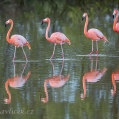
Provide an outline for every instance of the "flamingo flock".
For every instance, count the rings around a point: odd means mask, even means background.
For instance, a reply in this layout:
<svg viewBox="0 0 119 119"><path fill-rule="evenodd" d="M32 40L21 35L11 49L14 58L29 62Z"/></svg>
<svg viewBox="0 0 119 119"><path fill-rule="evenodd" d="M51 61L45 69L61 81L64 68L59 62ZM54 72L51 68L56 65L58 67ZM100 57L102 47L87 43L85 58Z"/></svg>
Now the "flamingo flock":
<svg viewBox="0 0 119 119"><path fill-rule="evenodd" d="M64 61L64 51L62 45L66 43L70 45L71 43L69 39L66 35L60 32L53 32L49 38L48 33L50 26L51 21L50 18L46 18L44 19L43 19L41 24L45 23L46 22L48 23L48 27L47 25L45 36L46 40L50 42L50 43L54 43L54 47L53 52L50 58L51 63L53 68L53 73L54 71L54 66L52 62L52 58L54 57L56 45L60 44L59 45L61 46L62 58ZM12 61L14 62L16 58L16 49L17 47L21 47L25 58L27 63L28 61L28 59L23 47L26 46L29 48L30 51L31 47L31 46L29 42L21 35L17 34L13 35L10 37L10 34L13 28L13 21L14 20L10 19L5 22L5 27L8 23L9 24L11 25L7 33L6 38L7 42L15 46L14 54L13 59ZM98 41L103 40L104 42L108 42L108 41L105 35L99 30L95 28L92 28L88 30L88 14L86 13L84 13L82 17L82 20L86 19L84 27L84 35L88 38L92 40L92 50L89 54L89 55L93 54L94 50L94 40L96 43L96 53L98 56ZM52 88L59 88L63 86L69 79L70 78L70 74L69 74L66 76L62 75L62 71L64 64L64 62L62 62L62 67L59 75L52 74L54 75L48 78L44 81L44 89L46 97L42 98L41 99L42 102L47 103L49 100L47 88L47 83L49 83ZM15 64L14 66L14 75L13 77L8 79L5 83L5 88L8 95L8 98L5 98L4 101L6 104L10 104L11 102L11 94L9 89L8 86L15 88L17 88L22 87L30 76L31 72L27 72L29 73L25 76L23 76L24 70L26 68L26 64L24 67L22 72L20 76L17 76L15 72ZM81 99L84 99L86 96L86 82L90 82L94 83L100 80L107 70L107 68L103 68L102 70L98 70L97 67L97 59L96 62L96 67L95 69L91 68L91 69L89 72L85 73L82 79L84 93L82 94L81 95ZM116 81L118 81L119 79L119 70L118 70L112 73L112 80L113 88L115 88L111 90L112 95L115 95L116 91ZM113 15L114 22L113 25L113 31L117 33L119 33L119 21L117 24L118 18L118 10L114 10ZM93 60L92 61L93 63Z"/></svg>
<svg viewBox="0 0 119 119"><path fill-rule="evenodd" d="M41 24L44 24L42 23L46 22L48 23L48 27L47 25L45 36L48 42L49 41L50 43L54 43L54 47L53 52L50 58L50 60L54 57L56 45L59 44L61 47L62 55L62 59L64 59L64 53L62 45L66 43L70 45L71 43L69 39L69 38L66 37L65 34L64 34L60 32L56 32L52 33L50 37L49 38L48 33L50 26L50 22L51 22L50 18L46 18L44 19L43 19ZM13 63L16 57L16 47L21 47L23 51L26 61L26 62L28 61L27 56L23 48L23 46L27 46L29 49L30 51L31 47L28 41L21 35L16 34L11 36L10 38L10 34L13 27L13 21L14 20L10 19L9 20L5 22L5 27L7 24L11 24L10 29L9 29L7 34L6 37L7 42L15 46L13 61ZM84 35L88 38L92 40L92 50L89 55L91 55L94 51L93 44L94 40L96 42L96 46L97 50L96 49L96 54L98 54L98 41L103 40L104 42L108 42L108 41L105 35L103 35L103 33L99 30L95 28L90 28L92 29L87 30L88 24L88 14L86 13L84 13L82 17L82 19L83 21L85 17L86 19L84 27ZM114 32L119 33L119 21L117 24L118 18L118 10L115 9L113 13L114 22L113 24L113 28Z"/></svg>

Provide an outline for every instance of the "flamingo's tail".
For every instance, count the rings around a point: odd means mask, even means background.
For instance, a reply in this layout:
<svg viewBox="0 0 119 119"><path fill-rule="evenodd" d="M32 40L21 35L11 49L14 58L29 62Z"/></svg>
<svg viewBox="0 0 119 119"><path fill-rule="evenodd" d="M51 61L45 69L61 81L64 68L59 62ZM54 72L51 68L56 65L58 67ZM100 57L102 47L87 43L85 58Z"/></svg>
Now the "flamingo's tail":
<svg viewBox="0 0 119 119"><path fill-rule="evenodd" d="M68 44L70 45L71 43L69 40Z"/></svg>
<svg viewBox="0 0 119 119"><path fill-rule="evenodd" d="M30 76L31 72L29 71L27 75L24 77L26 81Z"/></svg>
<svg viewBox="0 0 119 119"><path fill-rule="evenodd" d="M69 39L67 39L66 41L70 46L71 43Z"/></svg>
<svg viewBox="0 0 119 119"><path fill-rule="evenodd" d="M107 38L104 36L103 35L103 40L106 42L108 42Z"/></svg>
<svg viewBox="0 0 119 119"><path fill-rule="evenodd" d="M26 45L27 45L30 51L31 47L29 43L27 41Z"/></svg>
<svg viewBox="0 0 119 119"><path fill-rule="evenodd" d="M67 74L69 75L65 76L64 80L66 81L69 80L70 76L70 74Z"/></svg>

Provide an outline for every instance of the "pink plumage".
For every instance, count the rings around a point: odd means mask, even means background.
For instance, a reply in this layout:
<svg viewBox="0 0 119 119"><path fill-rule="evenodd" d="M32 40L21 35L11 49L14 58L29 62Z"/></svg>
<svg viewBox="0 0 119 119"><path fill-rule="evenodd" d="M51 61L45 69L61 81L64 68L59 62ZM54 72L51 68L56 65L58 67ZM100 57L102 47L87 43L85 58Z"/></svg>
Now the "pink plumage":
<svg viewBox="0 0 119 119"><path fill-rule="evenodd" d="M91 39L92 41L92 51L89 53L92 54L93 52L93 41L96 41L96 45L97 49L96 53L98 54L98 45L97 41L102 40L106 42L109 41L107 39L100 30L93 28L92 28L88 30L87 31L88 23L88 14L86 13L84 13L82 17L82 21L86 16L86 20L84 28L84 34L86 37Z"/></svg>
<svg viewBox="0 0 119 119"><path fill-rule="evenodd" d="M15 46L14 54L13 61L15 60L16 54L16 47L21 47L23 51L24 55L26 59L26 61L28 61L27 58L26 54L23 48L23 46L28 46L28 47L30 51L31 47L27 40L21 35L16 34L11 36L10 38L10 34L13 27L13 20L12 19L8 19L10 20L6 21L5 26L7 24L11 24L10 30L9 28L7 35L6 34L6 38L7 42Z"/></svg>
<svg viewBox="0 0 119 119"><path fill-rule="evenodd" d="M118 15L118 10L115 9L113 13L114 23L113 24L113 28L114 32L115 32L119 33L119 28Z"/></svg>
<svg viewBox="0 0 119 119"><path fill-rule="evenodd" d="M62 46L62 44L67 43L70 45L71 43L69 39L62 33L60 32L56 32L50 35L52 36L48 37L48 33L50 26L50 19L48 18L46 18L42 20L42 25L43 23L44 22L48 22L48 26L46 30L46 35L45 33L46 38L49 42L54 43L54 48L53 53L50 59L52 59L54 57L55 49L56 45L59 44L61 45L62 55L63 60L64 58L64 54Z"/></svg>

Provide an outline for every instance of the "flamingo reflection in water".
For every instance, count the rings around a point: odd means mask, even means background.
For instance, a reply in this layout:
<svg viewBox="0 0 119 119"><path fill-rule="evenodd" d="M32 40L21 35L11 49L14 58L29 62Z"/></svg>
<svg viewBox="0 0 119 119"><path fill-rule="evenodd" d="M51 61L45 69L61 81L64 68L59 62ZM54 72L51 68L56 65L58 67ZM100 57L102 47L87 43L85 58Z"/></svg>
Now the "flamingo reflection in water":
<svg viewBox="0 0 119 119"><path fill-rule="evenodd" d="M61 70L59 75L55 75L54 72L54 63L51 61L50 61L52 65L53 71L53 76L52 76L48 78L44 81L44 90L46 97L45 98L41 98L41 101L45 103L47 103L49 100L47 88L47 84L49 83L49 85L53 88L59 88L63 86L64 84L65 86L66 81L68 81L70 77L70 74L66 75L68 76L64 76L63 77L62 72L64 65L64 61L62 61L62 65Z"/></svg>
<svg viewBox="0 0 119 119"><path fill-rule="evenodd" d="M81 98L83 101L86 96L86 82L93 83L98 82L105 73L107 70L107 68L103 68L102 70L98 70L97 68L98 62L98 57L96 57L96 61L95 70L93 67L93 61L94 63L92 56L91 59L91 70L89 72L85 73L82 80L83 86L83 90L84 90L82 94L81 93Z"/></svg>
<svg viewBox="0 0 119 119"><path fill-rule="evenodd" d="M14 76L8 79L5 83L5 88L8 95L8 98L4 98L5 105L6 104L10 104L11 102L11 95L10 91L8 87L9 86L15 89L17 89L23 87L25 83L28 79L30 76L31 72L29 71L26 76L23 76L24 71L26 67L27 63L25 64L23 69L20 75L18 75L20 76L16 75L16 67L15 63L13 63L14 69Z"/></svg>
<svg viewBox="0 0 119 119"><path fill-rule="evenodd" d="M111 94L114 96L116 93L116 83L119 83L119 69L114 72L112 72L112 82L113 88L111 90Z"/></svg>

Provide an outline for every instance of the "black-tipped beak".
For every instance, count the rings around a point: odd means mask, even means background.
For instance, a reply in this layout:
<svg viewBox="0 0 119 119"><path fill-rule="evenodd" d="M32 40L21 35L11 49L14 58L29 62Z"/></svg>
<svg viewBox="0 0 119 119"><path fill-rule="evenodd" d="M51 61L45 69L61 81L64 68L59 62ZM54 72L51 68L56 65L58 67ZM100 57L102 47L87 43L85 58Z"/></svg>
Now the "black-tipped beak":
<svg viewBox="0 0 119 119"><path fill-rule="evenodd" d="M82 20L83 22L84 18L82 15Z"/></svg>
<svg viewBox="0 0 119 119"><path fill-rule="evenodd" d="M115 15L112 15L113 19L115 18Z"/></svg>
<svg viewBox="0 0 119 119"><path fill-rule="evenodd" d="M5 22L5 26L6 28L6 24Z"/></svg>
<svg viewBox="0 0 119 119"><path fill-rule="evenodd" d="M41 25L44 23L42 20Z"/></svg>

